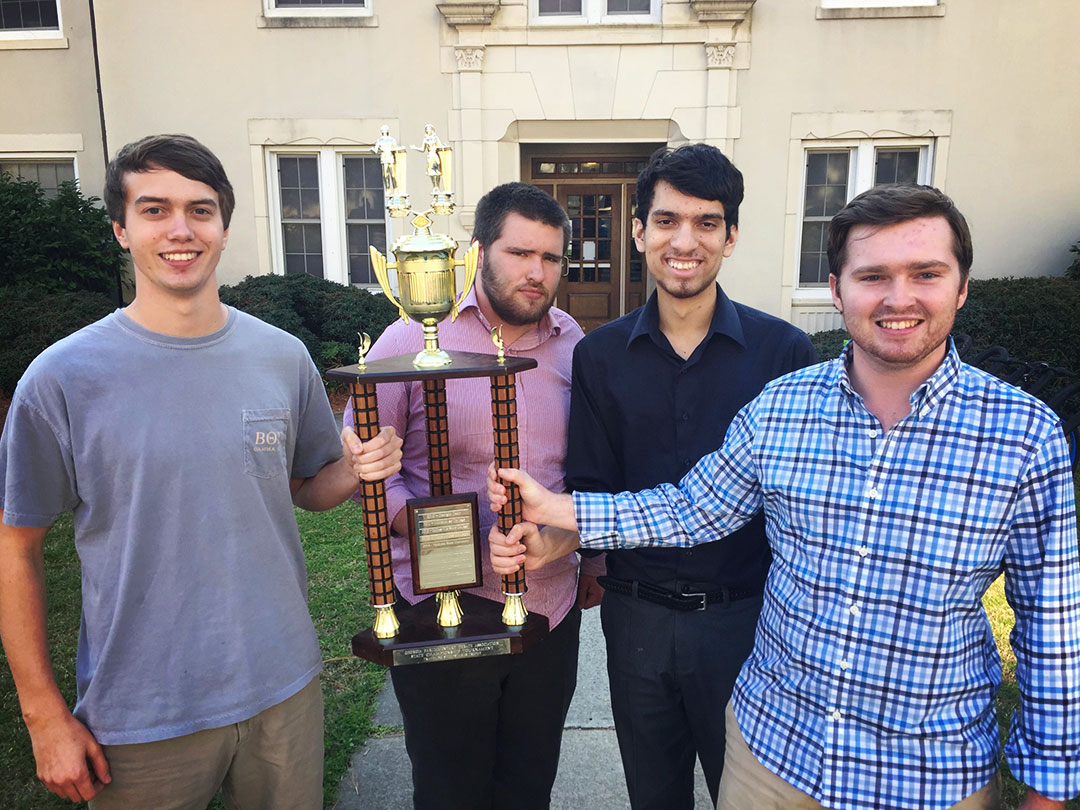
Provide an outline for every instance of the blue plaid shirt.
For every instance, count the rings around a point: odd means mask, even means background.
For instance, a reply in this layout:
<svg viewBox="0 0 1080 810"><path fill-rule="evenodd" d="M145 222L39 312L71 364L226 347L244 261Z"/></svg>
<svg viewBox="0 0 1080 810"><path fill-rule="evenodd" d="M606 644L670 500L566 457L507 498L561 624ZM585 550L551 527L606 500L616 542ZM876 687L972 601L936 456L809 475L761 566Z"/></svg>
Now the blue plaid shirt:
<svg viewBox="0 0 1080 810"><path fill-rule="evenodd" d="M999 743L994 699L1001 679L1000 659L980 598L1002 570L1017 622L1011 637L1021 698L1005 748L1012 774L1049 798L1064 800L1080 791L1080 570L1073 483L1058 419L1048 408L1021 391L959 361L952 347L942 365L911 397L911 413L886 432L850 385L844 358L798 371L773 382L737 415L720 450L702 459L679 483L632 495L573 494L583 545L593 548L692 545L729 534L763 507L773 558L753 652L741 672L732 702L740 727L755 756L769 769L829 808L912 810L948 807L988 784L998 767Z"/></svg>

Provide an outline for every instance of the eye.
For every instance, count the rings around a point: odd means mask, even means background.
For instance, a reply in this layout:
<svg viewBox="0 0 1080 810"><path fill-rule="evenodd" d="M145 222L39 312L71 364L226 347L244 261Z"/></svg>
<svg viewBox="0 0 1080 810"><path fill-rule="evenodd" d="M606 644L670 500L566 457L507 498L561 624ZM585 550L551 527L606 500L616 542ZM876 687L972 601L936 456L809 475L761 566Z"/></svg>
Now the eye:
<svg viewBox="0 0 1080 810"><path fill-rule="evenodd" d="M143 213L152 216L156 216L164 212L162 208L158 206L149 206L143 210Z"/></svg>
<svg viewBox="0 0 1080 810"><path fill-rule="evenodd" d="M203 207L200 207L193 209L193 213L200 216L206 216L208 217L213 215L213 211L211 209Z"/></svg>

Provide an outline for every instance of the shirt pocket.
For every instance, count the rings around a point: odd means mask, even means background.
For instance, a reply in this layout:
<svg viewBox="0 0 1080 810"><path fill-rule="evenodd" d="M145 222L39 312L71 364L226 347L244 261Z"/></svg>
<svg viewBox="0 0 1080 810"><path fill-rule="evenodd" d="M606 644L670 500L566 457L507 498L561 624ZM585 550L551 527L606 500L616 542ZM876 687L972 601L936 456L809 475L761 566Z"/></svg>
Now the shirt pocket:
<svg viewBox="0 0 1080 810"><path fill-rule="evenodd" d="M250 475L260 478L273 478L285 474L287 470L287 457L288 435L291 411L287 408L243 410L243 434L245 461L245 471Z"/></svg>

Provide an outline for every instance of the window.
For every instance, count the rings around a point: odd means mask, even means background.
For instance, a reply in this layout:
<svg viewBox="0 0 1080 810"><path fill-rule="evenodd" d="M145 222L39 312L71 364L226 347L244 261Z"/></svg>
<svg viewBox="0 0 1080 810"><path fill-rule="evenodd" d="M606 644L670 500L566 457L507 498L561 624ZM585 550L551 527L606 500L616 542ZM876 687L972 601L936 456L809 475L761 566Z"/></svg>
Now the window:
<svg viewBox="0 0 1080 810"><path fill-rule="evenodd" d="M62 35L62 22L58 0L0 0L0 41L3 48L43 47L48 48L67 47L66 41Z"/></svg>
<svg viewBox="0 0 1080 810"><path fill-rule="evenodd" d="M350 17L371 16L373 0L264 0L264 17Z"/></svg>
<svg viewBox="0 0 1080 810"><path fill-rule="evenodd" d="M833 146L816 145L806 149L798 280L799 288L827 287L829 270L826 252L828 225L832 218L853 196L871 187L885 183L929 183L932 143L928 141L918 142L899 142L865 140Z"/></svg>
<svg viewBox="0 0 1080 810"><path fill-rule="evenodd" d="M268 171L274 219L271 238L275 271L286 274L307 273L316 277L360 285L378 285L370 264L368 248L373 245L386 255L386 225L380 164L378 157L326 147L315 151L275 151L268 154Z"/></svg>
<svg viewBox="0 0 1080 810"><path fill-rule="evenodd" d="M36 182L44 191L47 197L55 197L60 184L64 182L75 181L76 177L73 158L59 159L42 159L0 156L0 174L7 174L19 179Z"/></svg>
<svg viewBox="0 0 1080 810"><path fill-rule="evenodd" d="M530 0L530 10L533 21L548 24L577 24L604 23L608 24L631 23L651 23L660 21L660 0Z"/></svg>

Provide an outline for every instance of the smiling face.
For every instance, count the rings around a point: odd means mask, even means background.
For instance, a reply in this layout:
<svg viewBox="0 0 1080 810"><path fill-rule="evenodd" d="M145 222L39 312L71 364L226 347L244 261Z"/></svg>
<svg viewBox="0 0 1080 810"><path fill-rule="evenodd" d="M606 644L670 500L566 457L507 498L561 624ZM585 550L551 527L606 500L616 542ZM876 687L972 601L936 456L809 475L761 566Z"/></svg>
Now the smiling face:
<svg viewBox="0 0 1080 810"><path fill-rule="evenodd" d="M660 181L655 186L653 200L645 222L634 219L634 235L637 248L645 257L650 274L655 278L659 293L679 299L693 298L712 287L724 259L733 253L739 231L734 226L727 232L723 206L720 202L701 199L684 194L665 181Z"/></svg>
<svg viewBox="0 0 1080 810"><path fill-rule="evenodd" d="M853 343L853 364L882 373L917 370L929 377L944 358L946 341L954 323L956 313L966 300L967 284L960 271L953 247L954 235L944 217L934 215L885 226L858 225L852 228L847 239L847 256L839 276L829 275L834 304L842 314Z"/></svg>
<svg viewBox="0 0 1080 810"><path fill-rule="evenodd" d="M226 244L228 231L224 228L218 194L208 186L170 170L157 169L149 171L128 173L124 178L125 200L125 225L113 222L114 233L120 245L130 251L135 270L137 294L152 295L161 293L173 297L193 297L209 289L216 293L216 267Z"/></svg>
<svg viewBox="0 0 1080 810"><path fill-rule="evenodd" d="M563 264L564 232L560 229L525 217L515 212L509 212L504 219L499 237L481 252L480 283L477 287L477 299L487 318L513 326L526 326L537 322L547 313L554 301Z"/></svg>

